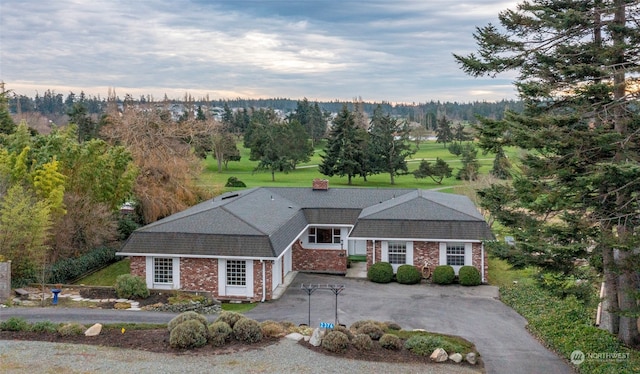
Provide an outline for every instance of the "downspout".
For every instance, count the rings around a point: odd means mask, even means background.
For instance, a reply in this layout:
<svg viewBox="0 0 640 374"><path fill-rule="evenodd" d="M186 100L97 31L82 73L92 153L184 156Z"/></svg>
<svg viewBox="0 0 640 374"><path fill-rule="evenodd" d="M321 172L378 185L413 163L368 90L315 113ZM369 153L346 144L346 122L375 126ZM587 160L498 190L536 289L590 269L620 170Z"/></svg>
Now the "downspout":
<svg viewBox="0 0 640 374"><path fill-rule="evenodd" d="M486 282L485 276L484 257L484 242L481 242L481 267L482 281L485 282Z"/></svg>
<svg viewBox="0 0 640 374"><path fill-rule="evenodd" d="M266 279L266 262L262 259L261 258L262 268L262 297L261 302L265 302L266 296L266 283L265 285Z"/></svg>

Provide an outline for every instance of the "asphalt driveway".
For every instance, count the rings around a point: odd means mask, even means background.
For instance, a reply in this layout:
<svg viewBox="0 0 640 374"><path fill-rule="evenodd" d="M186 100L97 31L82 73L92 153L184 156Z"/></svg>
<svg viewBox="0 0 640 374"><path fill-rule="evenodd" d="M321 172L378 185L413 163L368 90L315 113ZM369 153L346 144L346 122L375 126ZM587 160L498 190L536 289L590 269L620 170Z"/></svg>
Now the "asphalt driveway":
<svg viewBox="0 0 640 374"><path fill-rule="evenodd" d="M262 303L245 315L258 320L287 320L297 323L308 323L309 313L309 298L306 291L301 288L301 284L344 285L344 290L338 294L338 322L347 325L359 320L368 319L397 322L405 329L419 329L461 336L475 343L484 361L487 373L575 373L571 366L541 344L526 330L526 320L499 300L497 289L491 286L465 287L454 285L448 286L422 285L377 284L361 279L353 279L337 276L299 273L279 300ZM319 326L320 322L334 323L336 296L330 289L318 289L311 294L311 326Z"/></svg>

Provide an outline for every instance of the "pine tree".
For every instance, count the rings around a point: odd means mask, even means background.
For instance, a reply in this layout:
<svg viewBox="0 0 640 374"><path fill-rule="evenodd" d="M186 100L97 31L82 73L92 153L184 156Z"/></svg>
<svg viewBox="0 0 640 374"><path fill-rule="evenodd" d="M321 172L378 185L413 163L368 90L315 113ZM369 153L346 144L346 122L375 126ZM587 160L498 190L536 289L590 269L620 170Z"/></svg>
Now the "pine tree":
<svg viewBox="0 0 640 374"><path fill-rule="evenodd" d="M356 126L354 114L349 111L346 105L343 105L342 110L334 120L327 141L324 152L321 156L322 162L319 166L320 173L330 177L334 175L342 176L347 176L349 185L351 185L353 177L364 174L363 166L365 157L365 151L362 144L365 140L366 132L362 129Z"/></svg>
<svg viewBox="0 0 640 374"><path fill-rule="evenodd" d="M406 158L414 154L415 150L411 146L409 139L409 129L406 122L401 122L396 119L391 118L389 114L383 114L381 106L378 106L374 111L369 130L370 137L368 151L371 162L371 169L375 172L384 172L390 174L390 184L395 184L395 177L399 171L407 172L408 168Z"/></svg>
<svg viewBox="0 0 640 374"><path fill-rule="evenodd" d="M530 151L521 160L520 172L509 186L494 186L480 192L485 206L489 207L499 220L508 227L519 228L521 250L534 255L527 260L547 269L570 275L575 271L574 260L589 255L588 248L599 248L602 254L605 290L604 314L600 326L617 335L625 344L635 344L639 339L637 324L637 266L640 199L637 192L640 188L640 112L638 102L638 74L640 70L640 31L638 27L639 2L622 0L564 1L533 0L519 4L517 9L501 12L499 16L503 29L490 25L477 29L478 53L465 56L454 55L464 71L474 76L493 75L512 70L520 72L515 85L526 107L523 113L506 112L504 121L488 122L478 129L481 143L486 145L495 140Z"/></svg>

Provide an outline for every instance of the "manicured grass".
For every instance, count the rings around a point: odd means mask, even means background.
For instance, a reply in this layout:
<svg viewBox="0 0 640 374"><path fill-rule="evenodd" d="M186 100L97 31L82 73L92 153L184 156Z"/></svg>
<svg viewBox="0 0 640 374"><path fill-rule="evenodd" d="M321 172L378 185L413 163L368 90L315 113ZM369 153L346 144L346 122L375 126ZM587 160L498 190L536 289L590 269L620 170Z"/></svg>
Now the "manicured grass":
<svg viewBox="0 0 640 374"><path fill-rule="evenodd" d="M441 184L437 184L429 178L417 179L411 174L395 176L395 185L390 185L390 178L388 174L380 174L368 176L366 183L362 177L354 177L350 186L346 177L327 177L319 173L318 166L322 161L323 143L317 146L310 162L298 165L296 169L288 173L276 172L275 181L271 181L271 173L267 171L253 172L258 162L249 160L249 149L244 149L241 140L238 144L242 159L238 162L228 162L228 169L217 170L217 161L210 156L203 162L203 171L200 177L200 185L208 189L229 191L234 189L224 187L228 178L234 176L246 184L248 188L263 186L286 187L299 187L310 186L313 179L318 178L329 179L331 187L359 187L439 189L456 186L462 183L454 177L443 180ZM460 158L453 155L441 144L432 141L421 143L418 151L408 160L409 172L415 171L423 159L434 162L438 156L448 162L453 169L454 176L461 165ZM494 154L483 155L480 150L477 157L481 165L480 174L487 174L492 167Z"/></svg>
<svg viewBox="0 0 640 374"><path fill-rule="evenodd" d="M88 276L77 281L76 284L90 285L93 286L113 286L115 283L117 277L122 274L130 274L130 259L124 259L115 263Z"/></svg>
<svg viewBox="0 0 640 374"><path fill-rule="evenodd" d="M240 313L248 312L257 306L257 303L228 303L226 302L221 304L222 310L235 312Z"/></svg>
<svg viewBox="0 0 640 374"><path fill-rule="evenodd" d="M355 262L366 262L366 255L350 255L349 257L348 255L348 260Z"/></svg>

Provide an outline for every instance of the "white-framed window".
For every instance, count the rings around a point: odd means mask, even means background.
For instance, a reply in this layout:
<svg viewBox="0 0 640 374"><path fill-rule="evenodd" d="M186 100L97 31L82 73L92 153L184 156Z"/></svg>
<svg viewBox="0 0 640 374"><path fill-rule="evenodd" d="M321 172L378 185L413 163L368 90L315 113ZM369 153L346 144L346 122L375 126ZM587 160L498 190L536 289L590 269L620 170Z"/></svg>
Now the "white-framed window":
<svg viewBox="0 0 640 374"><path fill-rule="evenodd" d="M328 228L314 227L310 227L308 231L308 242L312 244L340 244L341 240L340 233L340 228Z"/></svg>
<svg viewBox="0 0 640 374"><path fill-rule="evenodd" d="M442 242L438 245L440 246L439 257L439 265L449 265L453 267L456 274L458 274L459 269L463 266L468 265L472 265L472 243L466 242Z"/></svg>
<svg viewBox="0 0 640 374"><path fill-rule="evenodd" d="M465 266L465 243L447 243L446 252L446 264L453 266Z"/></svg>
<svg viewBox="0 0 640 374"><path fill-rule="evenodd" d="M406 242L388 242L388 262L393 265L399 265L406 264L407 257L407 253Z"/></svg>
<svg viewBox="0 0 640 374"><path fill-rule="evenodd" d="M153 289L178 289L181 287L180 280L180 258L166 257L157 257L147 256L145 262L146 283L148 288Z"/></svg>
<svg viewBox="0 0 640 374"><path fill-rule="evenodd" d="M408 264L413 264L413 241L382 241L382 249L380 262L390 262L395 273L401 265Z"/></svg>
<svg viewBox="0 0 640 374"><path fill-rule="evenodd" d="M156 284L173 284L173 258L164 258L154 257L153 260L153 282Z"/></svg>
<svg viewBox="0 0 640 374"><path fill-rule="evenodd" d="M227 260L226 265L226 285L231 286L246 286L246 261L242 260Z"/></svg>

